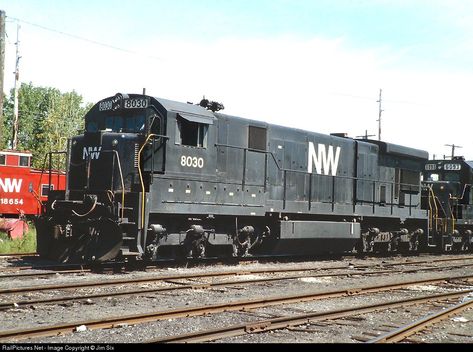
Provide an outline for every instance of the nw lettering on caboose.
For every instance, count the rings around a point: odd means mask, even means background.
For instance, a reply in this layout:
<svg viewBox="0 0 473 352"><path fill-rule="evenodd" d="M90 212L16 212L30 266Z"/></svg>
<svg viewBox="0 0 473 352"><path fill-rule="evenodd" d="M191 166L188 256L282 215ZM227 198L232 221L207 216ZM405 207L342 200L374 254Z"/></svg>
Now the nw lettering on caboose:
<svg viewBox="0 0 473 352"><path fill-rule="evenodd" d="M15 192L16 193L20 193L20 191L23 179L0 178L0 189L5 193L11 193Z"/></svg>
<svg viewBox="0 0 473 352"><path fill-rule="evenodd" d="M336 147L335 153L332 145L328 146L328 153L325 144L318 144L317 152L313 142L309 142L308 151L308 173L312 173L315 165L315 173L320 174L336 176L339 160L340 155L341 147Z"/></svg>

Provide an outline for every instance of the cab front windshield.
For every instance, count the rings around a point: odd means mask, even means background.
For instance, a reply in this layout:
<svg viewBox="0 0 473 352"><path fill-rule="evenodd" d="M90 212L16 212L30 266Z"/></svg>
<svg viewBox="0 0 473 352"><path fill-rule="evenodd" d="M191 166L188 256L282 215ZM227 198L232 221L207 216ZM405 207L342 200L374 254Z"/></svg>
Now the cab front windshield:
<svg viewBox="0 0 473 352"><path fill-rule="evenodd" d="M102 130L106 130L114 132L122 133L144 133L145 129L146 112L142 111L133 113L128 112L127 114L111 114L95 116L91 117L86 123L86 132L96 132Z"/></svg>

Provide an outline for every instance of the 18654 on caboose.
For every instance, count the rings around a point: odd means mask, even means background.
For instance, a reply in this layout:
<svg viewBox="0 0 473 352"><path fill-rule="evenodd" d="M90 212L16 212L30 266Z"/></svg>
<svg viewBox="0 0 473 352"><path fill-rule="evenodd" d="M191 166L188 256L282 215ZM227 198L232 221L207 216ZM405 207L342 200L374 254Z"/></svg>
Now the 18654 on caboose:
<svg viewBox="0 0 473 352"><path fill-rule="evenodd" d="M32 168L31 164L32 154L28 152L12 150L1 150L0 156L0 230L7 233L13 239L21 237L28 228L27 222L23 221L27 217L31 217L39 215L42 209L42 203L46 202L48 193L50 189L55 190L65 189L65 173L57 170L52 170L48 173L44 173L41 169Z"/></svg>

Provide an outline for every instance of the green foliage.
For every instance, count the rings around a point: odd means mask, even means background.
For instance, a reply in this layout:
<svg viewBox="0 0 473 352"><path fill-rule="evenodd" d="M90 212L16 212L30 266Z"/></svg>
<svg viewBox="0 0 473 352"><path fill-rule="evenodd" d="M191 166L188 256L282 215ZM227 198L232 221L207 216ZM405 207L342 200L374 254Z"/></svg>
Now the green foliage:
<svg viewBox="0 0 473 352"><path fill-rule="evenodd" d="M36 231L34 227L31 223L28 223L29 229L27 233L22 237L24 238L14 240L10 239L6 233L0 232L0 254L17 253L31 253L36 252Z"/></svg>
<svg viewBox="0 0 473 352"><path fill-rule="evenodd" d="M84 104L82 97L75 92L61 93L58 89L49 87L35 87L31 82L27 84L22 83L19 92L19 119L18 150L33 152L33 167L42 167L46 154L51 151L62 151L66 149L67 139L76 134L78 130L83 130L83 117L93 104ZM3 140L0 147L7 149L11 146L13 130L13 103L14 95L12 90L9 98L5 99L4 110Z"/></svg>

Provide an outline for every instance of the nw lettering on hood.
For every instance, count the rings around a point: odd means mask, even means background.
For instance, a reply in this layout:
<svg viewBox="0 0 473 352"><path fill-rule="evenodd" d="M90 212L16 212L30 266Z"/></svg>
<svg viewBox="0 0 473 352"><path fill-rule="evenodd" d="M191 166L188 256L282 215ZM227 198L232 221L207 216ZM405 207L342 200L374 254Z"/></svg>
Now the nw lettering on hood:
<svg viewBox="0 0 473 352"><path fill-rule="evenodd" d="M316 152L315 147L313 142L309 142L308 151L308 173L313 173L313 169L315 164L315 170L317 174L320 174L336 176L338 167L339 159L340 155L341 147L336 147L336 150L334 154L334 147L330 145L327 153L326 145L322 144L318 144L318 149Z"/></svg>

